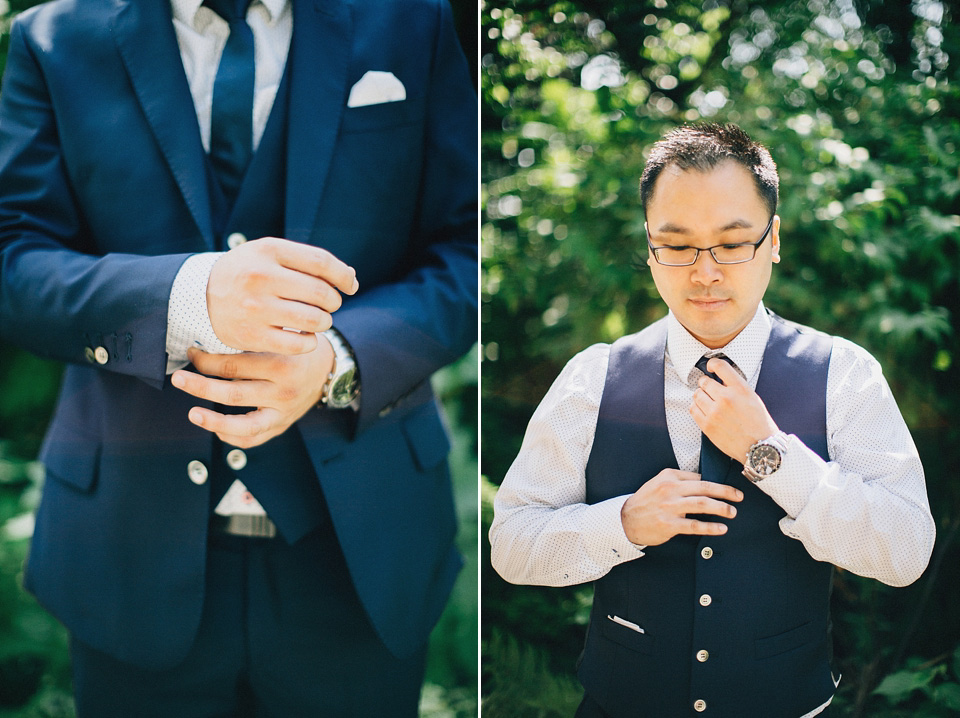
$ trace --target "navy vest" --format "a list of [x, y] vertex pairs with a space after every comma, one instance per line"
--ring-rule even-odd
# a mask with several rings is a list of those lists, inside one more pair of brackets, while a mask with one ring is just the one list
[[[297, 427], [293, 426], [283, 434], [258, 447], [244, 449], [248, 463], [236, 472], [227, 466], [225, 456], [232, 448], [213, 438], [212, 507], [216, 506], [234, 479], [240, 479], [260, 502], [286, 541], [293, 543], [319, 525], [325, 513], [321, 488]], [[207, 161], [208, 185], [210, 189], [212, 217], [219, 251], [226, 251], [225, 239], [233, 232], [240, 232], [250, 239], [268, 236], [285, 237], [284, 220], [286, 185], [286, 138], [289, 73], [285, 72], [257, 150], [253, 156], [233, 207], [226, 202]], [[243, 413], [250, 409], [218, 406], [216, 410], [225, 413]]]
[[[730, 459], [715, 473], [706, 468], [703, 479], [737, 486], [745, 495], [725, 535], [715, 537], [677, 536], [660, 546], [648, 547], [643, 557], [621, 564], [597, 581], [590, 625], [578, 673], [588, 695], [614, 718], [674, 718], [685, 716], [796, 718], [824, 703], [835, 690], [829, 666], [831, 651], [829, 607], [832, 565], [812, 559], [799, 541], [784, 536], [777, 523], [786, 513], [770, 498], [741, 475], [742, 464]], [[667, 331], [665, 320], [613, 343], [593, 447], [585, 472], [588, 504], [630, 493], [665, 468], [678, 468], [667, 429], [664, 404], [664, 354]], [[826, 460], [826, 385], [832, 338], [772, 316], [772, 331], [764, 355], [757, 391], [781, 430], [795, 435]], [[643, 634], [608, 619], [614, 615], [643, 627]]]

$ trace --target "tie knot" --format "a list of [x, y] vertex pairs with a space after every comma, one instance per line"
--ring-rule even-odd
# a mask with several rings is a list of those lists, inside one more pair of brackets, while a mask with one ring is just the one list
[[231, 24], [238, 21], [245, 21], [247, 11], [253, 0], [204, 0], [203, 4], [209, 8], [226, 21]]
[[723, 354], [708, 354], [703, 356], [696, 362], [695, 367], [707, 376], [721, 383], [723, 383], [716, 374], [707, 370], [707, 362], [713, 358], [719, 359], [725, 361], [732, 367], [736, 368], [735, 363], [730, 358]]

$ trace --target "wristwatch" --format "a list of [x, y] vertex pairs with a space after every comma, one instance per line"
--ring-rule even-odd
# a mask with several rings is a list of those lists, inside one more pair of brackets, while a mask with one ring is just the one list
[[360, 384], [358, 371], [352, 350], [337, 330], [331, 328], [321, 334], [329, 340], [334, 352], [334, 364], [322, 389], [319, 407], [325, 407], [333, 409], [342, 409], [350, 407], [358, 398], [360, 393]]
[[784, 432], [779, 431], [770, 437], [760, 441], [751, 446], [747, 453], [742, 474], [752, 482], [756, 483], [776, 472], [780, 467], [787, 448], [788, 437]]

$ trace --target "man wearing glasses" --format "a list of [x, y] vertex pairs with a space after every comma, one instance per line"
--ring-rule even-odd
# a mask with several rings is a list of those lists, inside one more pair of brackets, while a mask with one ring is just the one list
[[493, 566], [513, 583], [563, 585], [596, 581], [593, 611], [578, 675], [586, 690], [578, 717], [707, 715], [729, 717], [797, 718], [827, 714], [836, 685], [830, 670], [829, 596], [833, 565], [899, 587], [915, 581], [927, 565], [936, 534], [916, 449], [877, 362], [857, 345], [782, 320], [761, 303], [780, 249], [777, 170], [769, 152], [735, 126], [699, 125], [673, 130], [654, 145], [641, 180], [651, 273], [670, 314], [641, 332], [586, 349], [569, 362], [532, 417], [521, 448], [498, 493], [491, 535]]

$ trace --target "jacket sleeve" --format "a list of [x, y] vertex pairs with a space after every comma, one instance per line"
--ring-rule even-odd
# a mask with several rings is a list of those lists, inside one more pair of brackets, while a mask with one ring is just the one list
[[334, 325], [348, 341], [356, 355], [361, 381], [361, 405], [357, 425], [360, 431], [428, 379], [433, 372], [465, 353], [477, 338], [478, 242], [477, 201], [477, 100], [470, 81], [466, 63], [454, 32], [448, 1], [436, 2], [439, 17], [434, 45], [428, 96], [425, 145], [417, 217], [405, 262], [395, 281], [380, 285], [353, 298], [334, 315]]
[[157, 387], [162, 385], [165, 367], [166, 310], [172, 281], [188, 254], [149, 256], [100, 252], [85, 224], [68, 176], [58, 130], [58, 118], [34, 47], [25, 28], [34, 13], [27, 12], [13, 24], [0, 104], [0, 337], [44, 357], [94, 366], [138, 377]]

